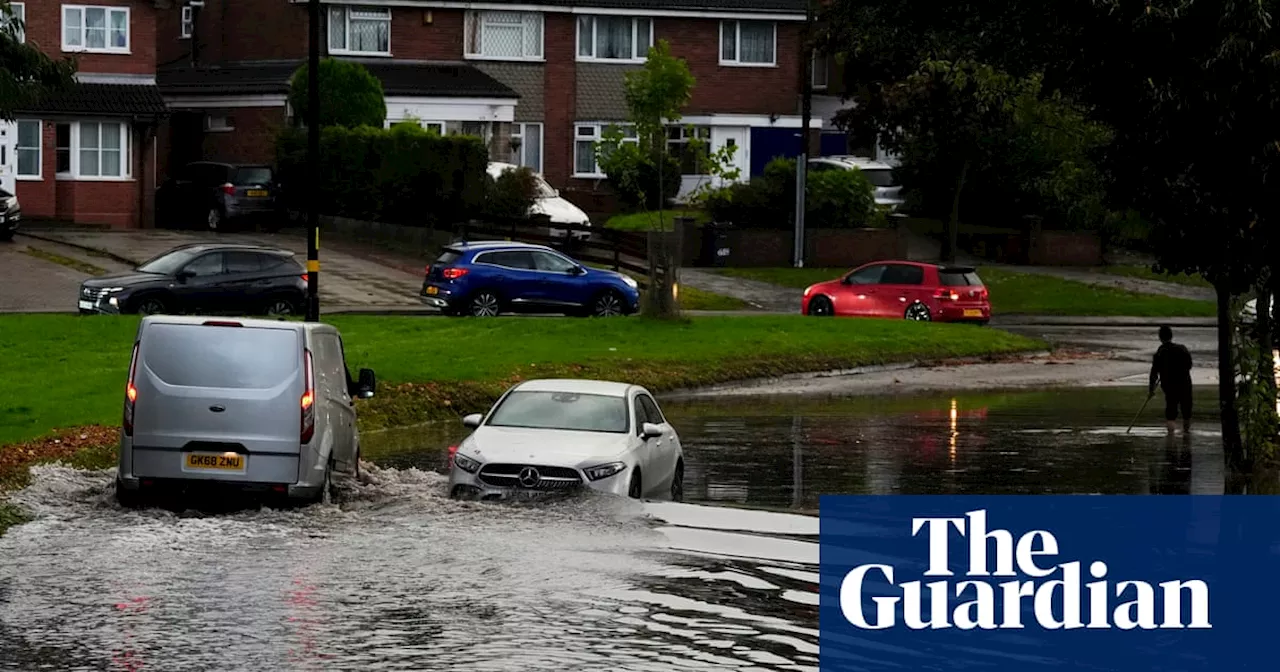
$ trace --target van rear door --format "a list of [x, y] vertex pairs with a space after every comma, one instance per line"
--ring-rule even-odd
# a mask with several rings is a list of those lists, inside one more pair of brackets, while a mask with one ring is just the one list
[[299, 455], [300, 447], [301, 398], [304, 393], [302, 333], [293, 328], [251, 327], [148, 321], [140, 334], [139, 360], [135, 377], [134, 446], [141, 449], [232, 450], [249, 454]]

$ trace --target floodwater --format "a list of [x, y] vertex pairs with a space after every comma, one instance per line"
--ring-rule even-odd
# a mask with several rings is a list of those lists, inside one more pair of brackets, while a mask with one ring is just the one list
[[1144, 397], [1140, 389], [1079, 392], [835, 400], [762, 399], [664, 404], [686, 446], [688, 504], [642, 503], [602, 496], [536, 504], [454, 502], [445, 498], [445, 478], [435, 472], [449, 443], [462, 435], [457, 427], [426, 427], [366, 436], [366, 449], [380, 466], [368, 465], [360, 481], [345, 483], [336, 504], [281, 511], [265, 509], [218, 515], [120, 510], [111, 500], [111, 472], [83, 472], [52, 465], [35, 470], [33, 486], [15, 496], [37, 519], [0, 537], [0, 669], [113, 670], [265, 669], [298, 670], [817, 670], [817, 520], [813, 516], [819, 493], [1182, 493], [1223, 490], [1212, 395], [1197, 398], [1198, 428], [1188, 440], [1167, 441], [1157, 408], [1150, 408], [1131, 434], [1124, 431]]

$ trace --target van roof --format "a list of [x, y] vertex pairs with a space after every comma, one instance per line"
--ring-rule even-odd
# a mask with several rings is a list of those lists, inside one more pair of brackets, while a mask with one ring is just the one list
[[205, 316], [192, 316], [151, 315], [143, 318], [142, 325], [155, 324], [202, 325], [215, 322], [209, 326], [229, 327], [235, 325], [247, 328], [269, 328], [311, 332], [337, 332], [336, 328], [328, 324], [275, 319]]

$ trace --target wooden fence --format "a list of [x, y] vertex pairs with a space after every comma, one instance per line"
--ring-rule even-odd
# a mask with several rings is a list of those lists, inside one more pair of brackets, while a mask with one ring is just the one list
[[647, 232], [632, 232], [578, 225], [554, 224], [537, 220], [510, 220], [506, 221], [470, 221], [456, 225], [453, 232], [455, 241], [468, 242], [491, 240], [503, 240], [545, 245], [552, 247], [579, 261], [609, 268], [635, 276], [642, 286], [647, 285], [649, 244]]

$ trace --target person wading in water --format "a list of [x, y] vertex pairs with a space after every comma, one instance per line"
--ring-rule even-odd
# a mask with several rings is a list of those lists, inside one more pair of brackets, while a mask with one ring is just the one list
[[1173, 342], [1173, 335], [1170, 326], [1162, 326], [1159, 330], [1159, 337], [1161, 344], [1154, 356], [1149, 381], [1149, 397], [1154, 396], [1157, 383], [1163, 391], [1166, 403], [1165, 416], [1170, 434], [1176, 430], [1176, 421], [1181, 413], [1184, 432], [1190, 432], [1192, 405], [1192, 384], [1190, 372], [1193, 366], [1192, 357], [1185, 346]]

